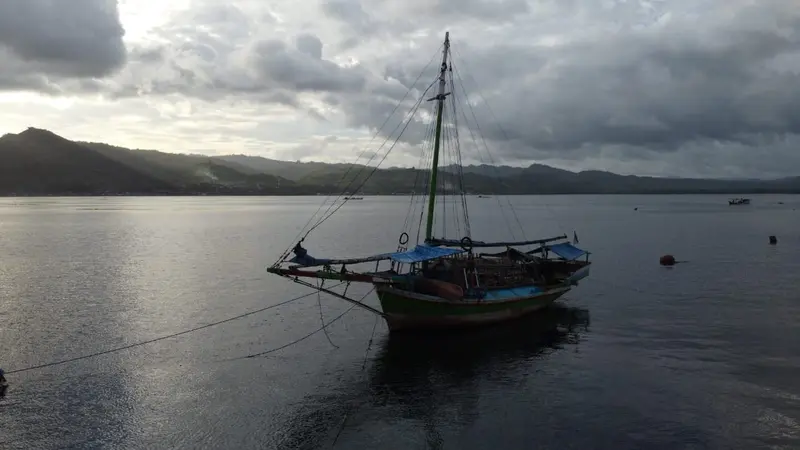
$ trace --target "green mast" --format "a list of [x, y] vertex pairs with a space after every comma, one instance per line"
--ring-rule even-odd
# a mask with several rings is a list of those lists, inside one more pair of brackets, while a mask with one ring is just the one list
[[439, 86], [438, 95], [428, 100], [437, 100], [438, 103], [433, 156], [429, 187], [430, 185], [426, 230], [426, 240], [432, 239], [433, 224], [437, 183], [439, 153], [440, 147], [441, 130], [444, 101], [447, 94], [445, 92], [446, 82], [445, 78], [447, 69], [447, 58], [449, 51], [449, 32], [446, 32], [444, 41], [442, 63], [439, 78]]

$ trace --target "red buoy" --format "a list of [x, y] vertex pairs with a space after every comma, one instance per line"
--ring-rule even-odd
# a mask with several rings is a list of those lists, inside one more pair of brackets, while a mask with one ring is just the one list
[[672, 266], [676, 264], [676, 260], [674, 256], [672, 255], [667, 254], [660, 257], [659, 262], [662, 266]]

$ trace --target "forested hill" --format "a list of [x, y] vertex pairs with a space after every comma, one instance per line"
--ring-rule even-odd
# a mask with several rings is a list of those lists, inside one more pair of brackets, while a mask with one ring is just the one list
[[[200, 195], [204, 194], [305, 195], [340, 193], [345, 184], [356, 187], [371, 170], [351, 170], [351, 165], [314, 162], [291, 162], [246, 155], [205, 156], [123, 148], [102, 143], [70, 141], [47, 130], [30, 128], [18, 134], [8, 134], [0, 137], [0, 195]], [[524, 168], [504, 166], [467, 166], [463, 168], [464, 191], [474, 194], [568, 194], [723, 193], [731, 195], [753, 193], [800, 193], [800, 177], [771, 180], [714, 180], [626, 176], [600, 171], [573, 172], [536, 164]], [[376, 170], [358, 193], [365, 195], [406, 194], [418, 189], [426, 182], [428, 174], [414, 169], [389, 168]], [[459, 184], [453, 167], [443, 167], [440, 177], [444, 191], [453, 192]], [[353, 176], [360, 173], [362, 178], [353, 180]]]

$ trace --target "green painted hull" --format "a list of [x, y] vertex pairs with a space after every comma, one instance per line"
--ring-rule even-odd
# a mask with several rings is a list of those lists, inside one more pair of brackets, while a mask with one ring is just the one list
[[479, 301], [471, 300], [450, 301], [437, 297], [417, 294], [383, 286], [377, 286], [376, 291], [390, 331], [414, 329], [436, 329], [478, 326], [514, 319], [547, 307], [570, 290], [570, 287], [555, 288], [535, 295], [504, 300]]

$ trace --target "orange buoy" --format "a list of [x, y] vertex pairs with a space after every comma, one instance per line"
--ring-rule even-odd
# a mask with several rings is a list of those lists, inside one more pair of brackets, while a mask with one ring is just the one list
[[660, 257], [659, 262], [662, 266], [671, 266], [676, 264], [676, 260], [674, 256], [672, 255], [667, 254]]

